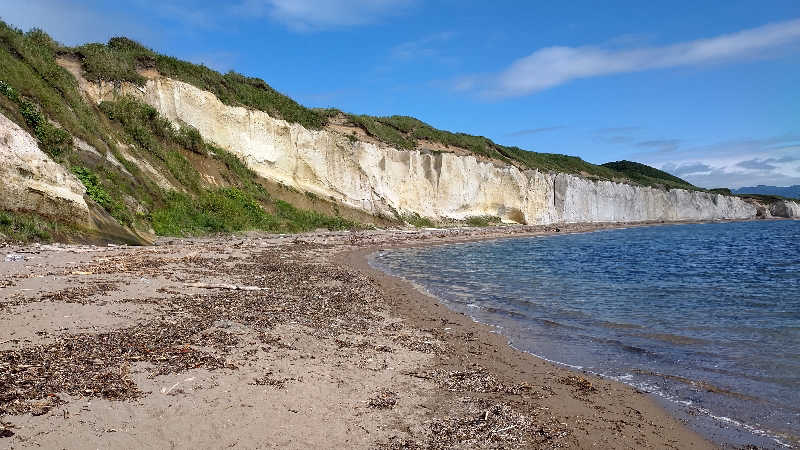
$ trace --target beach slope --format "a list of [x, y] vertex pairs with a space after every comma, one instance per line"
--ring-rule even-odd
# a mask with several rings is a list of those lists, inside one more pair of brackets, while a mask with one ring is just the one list
[[371, 269], [364, 258], [376, 249], [399, 245], [439, 243], [556, 231], [546, 227], [501, 227], [484, 229], [318, 233], [280, 236], [254, 235], [160, 241], [155, 247], [26, 246], [5, 248], [0, 277], [0, 448], [377, 448], [715, 448], [668, 414], [647, 396], [627, 386], [558, 367], [509, 347], [502, 336], [448, 309], [405, 282]]

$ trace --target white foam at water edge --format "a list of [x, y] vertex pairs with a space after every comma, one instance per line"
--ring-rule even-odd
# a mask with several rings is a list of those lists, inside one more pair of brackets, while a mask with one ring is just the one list
[[[780, 446], [787, 448], [793, 447], [766, 431], [728, 417], [715, 415], [707, 409], [693, 405], [693, 402], [675, 397], [664, 392], [656, 386], [642, 381], [634, 381], [634, 377], [631, 373], [620, 376], [609, 375], [587, 369], [582, 366], [574, 365], [550, 359], [538, 354], [518, 348], [508, 339], [507, 344], [512, 348], [553, 364], [584, 372], [598, 377], [620, 382], [647, 393], [655, 395], [670, 402], [687, 407], [692, 406], [700, 413], [716, 421], [745, 430], [755, 435], [770, 439]], [[424, 294], [437, 299], [443, 304], [449, 307], [450, 302], [430, 292], [423, 286], [406, 278], [393, 273], [386, 267], [369, 257], [368, 264], [388, 274], [408, 281], [419, 291]], [[471, 320], [477, 323], [489, 326], [492, 333], [501, 334], [502, 326], [485, 323], [470, 315]]]
[[647, 393], [652, 394], [671, 402], [687, 407], [692, 406], [700, 413], [714, 420], [743, 429], [753, 434], [770, 439], [780, 446], [788, 448], [792, 448], [792, 446], [766, 431], [728, 417], [716, 415], [706, 408], [695, 406], [692, 401], [684, 400], [668, 394], [661, 390], [655, 385], [641, 381], [634, 381], [634, 377], [631, 373], [618, 376], [609, 375], [582, 368], [582, 366], [572, 365], [551, 359], [517, 348], [509, 340], [507, 344], [516, 350], [524, 352], [543, 360], [554, 364], [571, 368], [576, 370], [580, 370], [586, 373], [625, 384]]
[[[546, 357], [527, 351], [521, 349], [513, 345], [512, 341], [507, 341], [507, 344], [512, 348], [518, 351], [529, 354], [547, 362], [577, 370], [584, 370], [583, 366], [573, 365], [558, 361], [546, 358]], [[588, 373], [595, 374], [590, 371], [585, 371]]]
[[601, 374], [596, 374], [602, 377], [620, 381], [650, 394], [656, 395], [664, 399], [686, 407], [692, 406], [698, 412], [716, 421], [742, 429], [755, 435], [764, 437], [770, 439], [782, 447], [791, 448], [792, 446], [766, 431], [728, 417], [713, 414], [710, 410], [696, 405], [691, 401], [678, 398], [667, 394], [653, 385], [643, 382], [624, 382], [621, 377], [605, 376]]

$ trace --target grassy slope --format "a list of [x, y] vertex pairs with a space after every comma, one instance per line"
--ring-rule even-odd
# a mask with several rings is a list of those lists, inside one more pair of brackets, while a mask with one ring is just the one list
[[643, 164], [630, 161], [623, 160], [621, 161], [611, 162], [603, 164], [602, 166], [624, 174], [627, 178], [644, 185], [651, 185], [649, 186], [661, 185], [667, 188], [676, 188], [692, 190], [700, 190], [697, 187], [682, 179], [660, 170]]
[[[23, 33], [0, 22], [0, 111], [37, 137], [41, 148], [74, 173], [87, 188], [87, 195], [124, 225], [141, 229], [153, 228], [159, 234], [178, 235], [253, 229], [280, 232], [304, 231], [319, 228], [341, 229], [355, 227], [356, 223], [341, 218], [298, 209], [287, 203], [272, 198], [255, 174], [233, 155], [207, 144], [193, 128], [176, 129], [152, 108], [128, 97], [94, 106], [83, 100], [75, 78], [55, 62], [58, 54], [74, 54], [75, 50], [62, 47], [39, 30]], [[0, 232], [7, 238], [18, 240], [35, 240], [61, 239], [74, 228], [24, 212], [0, 212]], [[291, 116], [292, 108], [303, 108], [287, 99], [276, 102], [264, 98], [278, 98], [280, 94], [266, 90], [257, 83], [245, 79], [227, 94], [244, 96], [251, 92], [251, 102], [274, 105], [274, 113], [301, 120], [304, 115]], [[179, 191], [165, 191], [134, 162], [124, 158], [119, 145], [125, 145], [129, 154], [157, 168]], [[190, 160], [199, 159], [217, 167], [224, 186], [210, 186]], [[179, 70], [183, 63], [162, 56], [161, 71]], [[79, 138], [93, 146], [100, 155], [77, 150], [72, 138]], [[119, 75], [128, 73], [113, 62], [106, 67]], [[121, 163], [123, 170], [108, 161], [108, 154]]]

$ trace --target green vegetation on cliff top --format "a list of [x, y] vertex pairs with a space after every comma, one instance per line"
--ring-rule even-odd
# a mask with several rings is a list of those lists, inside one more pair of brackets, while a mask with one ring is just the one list
[[94, 81], [126, 81], [144, 85], [145, 79], [137, 71], [141, 69], [154, 69], [165, 76], [182, 81], [213, 93], [224, 103], [231, 105], [241, 105], [261, 110], [291, 122], [299, 123], [308, 128], [319, 129], [325, 124], [324, 117], [312, 110], [304, 107], [288, 97], [276, 91], [261, 79], [248, 77], [234, 72], [229, 72], [224, 75], [205, 66], [194, 64], [171, 57], [159, 54], [126, 37], [115, 37], [106, 44], [93, 43], [66, 50], [79, 56], [87, 78]]

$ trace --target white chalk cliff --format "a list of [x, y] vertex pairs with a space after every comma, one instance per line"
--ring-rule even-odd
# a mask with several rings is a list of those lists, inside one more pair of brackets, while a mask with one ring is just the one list
[[783, 200], [772, 203], [770, 207], [770, 214], [775, 217], [779, 217], [796, 218], [800, 217], [800, 204], [794, 201], [786, 200]]
[[225, 105], [212, 94], [185, 83], [165, 78], [148, 80], [144, 89], [129, 86], [124, 90], [146, 102], [172, 121], [193, 126], [208, 140], [238, 155], [261, 176], [374, 214], [413, 213], [436, 219], [463, 219], [471, 216], [492, 215], [519, 222], [538, 224], [567, 222], [660, 221], [726, 219], [741, 219], [755, 216], [756, 208], [736, 197], [675, 189], [669, 191], [605, 181], [594, 181], [576, 176], [519, 169], [513, 166], [450, 153], [430, 153], [402, 150], [360, 141], [352, 142], [348, 137], [332, 131], [307, 129], [300, 125], [274, 118], [263, 112]]
[[88, 205], [84, 199], [85, 187], [75, 176], [40, 150], [34, 137], [0, 113], [0, 193], [0, 209], [15, 211], [30, 211], [66, 219], [71, 222], [88, 226], [92, 224]]
[[86, 94], [95, 100], [110, 99], [122, 92], [133, 95], [152, 106], [176, 124], [187, 124], [197, 128], [204, 138], [239, 156], [262, 177], [374, 214], [392, 217], [396, 211], [401, 214], [413, 213], [436, 219], [462, 219], [472, 216], [493, 215], [511, 221], [538, 224], [565, 222], [617, 222], [740, 219], [755, 217], [757, 208], [736, 197], [678, 189], [666, 190], [605, 181], [594, 181], [577, 176], [520, 169], [514, 166], [451, 153], [435, 153], [401, 150], [351, 139], [337, 132], [326, 130], [309, 130], [298, 124], [274, 118], [261, 111], [225, 105], [211, 93], [182, 82], [166, 78], [149, 79], [143, 88], [127, 84], [115, 90], [87, 89]]

